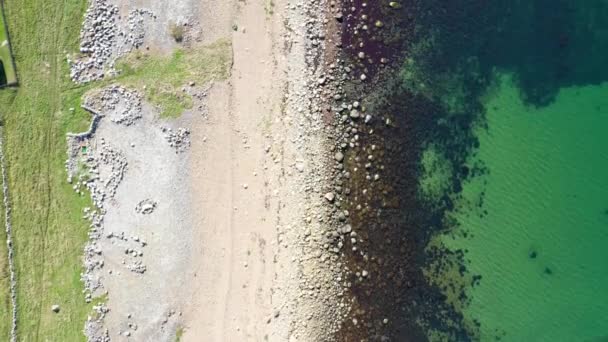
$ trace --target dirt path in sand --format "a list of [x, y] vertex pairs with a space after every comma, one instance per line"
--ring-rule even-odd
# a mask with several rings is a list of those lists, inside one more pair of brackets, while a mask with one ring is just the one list
[[[234, 59], [231, 79], [225, 84], [217, 84], [209, 94], [209, 119], [193, 127], [192, 164], [192, 188], [194, 201], [192, 210], [200, 244], [193, 257], [193, 264], [199, 266], [192, 282], [195, 289], [190, 310], [186, 312], [184, 341], [303, 341], [324, 340], [315, 334], [326, 331], [317, 327], [326, 324], [325, 307], [333, 301], [320, 301], [316, 297], [304, 298], [302, 271], [319, 280], [317, 260], [306, 255], [316, 243], [309, 240], [310, 228], [305, 228], [304, 219], [322, 199], [322, 195], [311, 190], [310, 183], [322, 190], [322, 182], [317, 171], [322, 169], [322, 150], [319, 136], [311, 131], [319, 125], [311, 122], [301, 112], [310, 105], [307, 83], [310, 78], [305, 57], [305, 7], [301, 4], [288, 6], [286, 1], [238, 1], [233, 21], [235, 30], [231, 32]], [[291, 36], [285, 23], [289, 20], [298, 32]], [[323, 227], [312, 223], [313, 230]]]
[[217, 84], [209, 94], [209, 121], [194, 128], [192, 159], [194, 197], [203, 200], [194, 204], [193, 213], [200, 213], [199, 219], [201, 248], [196, 279], [193, 284], [197, 289], [192, 310], [186, 318], [187, 325], [184, 341], [197, 341], [203, 336], [209, 341], [261, 340], [266, 333], [266, 320], [273, 315], [272, 291], [275, 273], [277, 230], [277, 200], [272, 195], [278, 184], [274, 183], [276, 169], [273, 158], [272, 120], [279, 115], [285, 81], [277, 67], [275, 59], [277, 34], [281, 24], [275, 16], [270, 15], [263, 1], [238, 5], [235, 22], [239, 29], [232, 34], [234, 62], [230, 84]]

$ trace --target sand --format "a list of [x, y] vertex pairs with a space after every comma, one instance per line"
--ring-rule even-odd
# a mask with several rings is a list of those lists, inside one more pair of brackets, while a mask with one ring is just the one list
[[[298, 188], [312, 172], [316, 164], [312, 157], [320, 154], [322, 149], [320, 137], [310, 136], [308, 141], [290, 138], [302, 133], [300, 126], [289, 125], [286, 113], [298, 104], [300, 99], [290, 102], [285, 91], [299, 87], [289, 80], [302, 79], [306, 67], [302, 48], [290, 52], [283, 49], [285, 11], [283, 2], [275, 2], [272, 15], [265, 2], [238, 3], [235, 22], [239, 29], [232, 34], [234, 61], [231, 80], [227, 84], [215, 85], [209, 95], [209, 119], [194, 128], [192, 155], [192, 170], [201, 170], [192, 176], [193, 197], [203, 199], [192, 203], [200, 244], [193, 257], [198, 268], [192, 283], [196, 289], [190, 310], [186, 313], [184, 341], [246, 341], [295, 341], [299, 335], [306, 336], [300, 340], [311, 340], [314, 329], [298, 329], [297, 322], [313, 312], [312, 303], [297, 303], [300, 294], [301, 240], [302, 218], [306, 215], [304, 203], [320, 202], [320, 196], [310, 200]], [[296, 164], [308, 171], [303, 173], [297, 171]]]

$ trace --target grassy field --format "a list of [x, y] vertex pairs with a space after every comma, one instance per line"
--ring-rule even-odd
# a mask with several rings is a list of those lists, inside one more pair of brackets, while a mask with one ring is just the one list
[[[8, 44], [8, 35], [5, 29], [6, 27], [4, 21], [2, 6], [2, 1], [0, 1], [0, 62], [2, 62], [4, 74], [0, 74], [0, 86], [4, 85], [8, 85], [15, 84], [17, 81], [16, 74], [13, 63], [10, 48]], [[0, 69], [0, 73], [3, 71]]]
[[[13, 235], [18, 286], [18, 333], [20, 341], [84, 341], [83, 328], [85, 319], [91, 311], [90, 305], [85, 303], [80, 275], [82, 264], [83, 247], [87, 239], [88, 224], [82, 217], [82, 208], [92, 204], [86, 196], [79, 197], [67, 182], [64, 166], [66, 156], [66, 132], [85, 130], [90, 120], [89, 114], [79, 108], [82, 95], [88, 90], [116, 81], [141, 89], [146, 85], [145, 95], [147, 99], [158, 106], [164, 116], [175, 116], [191, 105], [191, 99], [180, 92], [181, 86], [192, 81], [200, 85], [208, 81], [227, 77], [231, 62], [229, 41], [223, 41], [198, 49], [178, 51], [167, 57], [134, 55], [121, 62], [123, 74], [116, 79], [79, 87], [69, 80], [66, 53], [77, 51], [79, 33], [87, 0], [4, 0], [6, 20], [11, 34], [11, 42], [16, 64], [19, 69], [19, 87], [0, 90], [0, 111], [4, 124], [5, 151], [13, 214]], [[10, 310], [6, 264], [6, 245], [2, 241], [0, 248], [0, 339], [4, 341], [10, 330]], [[52, 304], [60, 304], [61, 310], [57, 315], [51, 312]]]
[[[81, 208], [90, 202], [84, 197], [78, 197], [67, 183], [63, 164], [66, 158], [65, 133], [69, 130], [82, 130], [90, 119], [84, 111], [69, 114], [68, 107], [77, 107], [84, 88], [74, 88], [68, 77], [69, 73], [65, 59], [65, 51], [76, 51], [82, 16], [86, 8], [86, 0], [5, 0], [4, 4], [6, 20], [11, 34], [11, 41], [16, 63], [20, 71], [20, 86], [15, 89], [0, 90], [0, 110], [4, 123], [5, 151], [13, 213], [13, 233], [18, 284], [18, 334], [21, 341], [83, 341], [82, 327], [90, 308], [84, 301], [83, 286], [79, 279], [82, 266], [82, 248], [87, 238], [87, 223], [81, 217]], [[0, 322], [10, 322], [10, 311], [0, 310]], [[53, 314], [50, 308], [54, 304], [61, 305], [61, 313]], [[8, 336], [7, 326], [0, 325], [2, 336]], [[1, 292], [3, 307], [6, 301], [4, 287]]]

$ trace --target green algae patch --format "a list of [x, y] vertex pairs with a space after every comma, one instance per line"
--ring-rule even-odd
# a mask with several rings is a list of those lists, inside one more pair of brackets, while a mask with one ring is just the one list
[[212, 44], [188, 49], [178, 49], [168, 56], [159, 56], [137, 51], [120, 60], [117, 64], [117, 69], [119, 73], [115, 80], [128, 87], [136, 88], [144, 94], [146, 100], [159, 108], [161, 117], [178, 117], [183, 111], [192, 108], [192, 97], [183, 89], [191, 84], [202, 85], [214, 81], [225, 80], [229, 75], [232, 62], [232, 52], [230, 42], [224, 38]]
[[441, 150], [434, 144], [429, 144], [426, 149], [423, 150], [420, 163], [421, 163], [422, 170], [419, 182], [420, 195], [426, 200], [432, 202], [438, 201], [441, 196], [450, 190], [449, 187], [452, 182], [453, 169], [452, 165], [443, 154]]

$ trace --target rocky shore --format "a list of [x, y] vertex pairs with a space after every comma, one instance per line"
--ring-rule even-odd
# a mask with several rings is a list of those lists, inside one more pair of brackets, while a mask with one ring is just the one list
[[[328, 32], [335, 32], [335, 59], [327, 64], [327, 76], [319, 80], [325, 87], [324, 106], [333, 123], [333, 131], [327, 135], [334, 139], [333, 188], [325, 197], [328, 203], [334, 206], [332, 221], [336, 230], [327, 236], [332, 241], [327, 245], [339, 254], [344, 276], [343, 292], [351, 310], [334, 338], [340, 341], [364, 340], [369, 341], [425, 341], [431, 333], [452, 340], [467, 340], [467, 333], [460, 314], [446, 301], [443, 293], [424, 272], [431, 266], [429, 262], [432, 251], [427, 250], [432, 235], [438, 228], [446, 203], [433, 209], [420, 197], [419, 182], [422, 151], [432, 135], [441, 133], [436, 114], [442, 109], [424, 94], [411, 92], [403, 83], [403, 72], [417, 72], [403, 68], [403, 62], [408, 60], [417, 37], [415, 32], [416, 16], [423, 6], [415, 2], [396, 1], [375, 3], [361, 0], [330, 4], [329, 14], [334, 20], [328, 22]], [[433, 260], [444, 262], [433, 267], [451, 267], [448, 260], [457, 256], [437, 256]]]
[[[272, 13], [260, 4], [240, 4], [233, 35], [233, 77], [229, 83], [206, 88], [184, 83], [184, 89], [194, 89], [196, 105], [177, 122], [160, 122], [138, 91], [115, 84], [90, 94], [82, 107], [94, 115], [89, 131], [69, 136], [68, 180], [78, 194], [91, 194], [95, 208], [85, 208], [84, 217], [91, 221], [91, 241], [85, 248], [85, 302], [100, 300], [84, 329], [90, 341], [155, 338], [166, 341], [183, 328], [185, 340], [195, 340], [205, 333], [213, 340], [241, 339], [253, 336], [279, 341], [378, 341], [422, 338], [420, 325], [433, 321], [439, 297], [427, 284], [418, 259], [423, 258], [428, 217], [415, 217], [416, 168], [412, 166], [421, 143], [411, 124], [419, 114], [403, 117], [394, 105], [417, 106], [416, 99], [390, 103], [391, 80], [402, 57], [405, 35], [386, 43], [410, 26], [404, 25], [399, 3], [373, 4], [361, 1], [285, 2], [275, 4]], [[153, 33], [164, 19], [153, 15], [153, 11], [134, 9], [124, 30], [103, 23], [118, 21], [118, 6], [99, 0], [91, 3], [82, 34], [82, 52], [90, 56], [72, 63], [72, 79], [80, 83], [111, 76], [115, 58], [145, 43], [147, 21]], [[153, 313], [145, 312], [143, 303], [154, 299], [160, 308]], [[142, 286], [154, 282], [161, 285], [150, 290]], [[264, 62], [259, 67], [249, 66], [256, 58]], [[255, 249], [259, 259], [252, 260]]]

